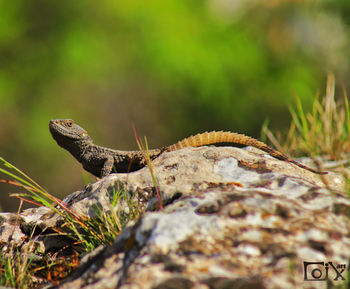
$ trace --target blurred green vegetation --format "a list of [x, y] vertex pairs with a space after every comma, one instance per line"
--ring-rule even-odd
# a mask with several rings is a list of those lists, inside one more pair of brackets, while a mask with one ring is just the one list
[[[10, 1], [0, 0], [0, 155], [26, 172], [56, 196], [66, 195], [83, 187], [82, 169], [78, 163], [52, 140], [48, 130], [48, 121], [53, 118], [72, 118], [86, 128], [98, 144], [123, 149], [137, 149], [131, 127], [134, 122], [139, 135], [146, 135], [152, 148], [167, 145], [191, 134], [206, 130], [225, 129], [259, 137], [262, 123], [269, 118], [271, 128], [284, 130], [290, 122], [288, 107], [293, 101], [293, 94], [297, 94], [307, 108], [317, 91], [324, 91], [327, 71], [334, 71], [338, 80], [349, 83], [350, 2], [346, 0], [311, 0], [307, 1], [287, 0], [200, 0], [100, 1]], [[9, 203], [8, 193], [15, 190], [3, 184], [0, 188], [0, 199], [2, 210], [15, 210], [17, 205]]]

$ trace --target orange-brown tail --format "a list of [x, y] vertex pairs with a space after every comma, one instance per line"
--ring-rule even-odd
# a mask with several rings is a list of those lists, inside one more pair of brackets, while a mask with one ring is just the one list
[[171, 151], [178, 150], [185, 147], [196, 147], [218, 143], [235, 143], [244, 145], [253, 146], [262, 150], [268, 153], [272, 156], [278, 159], [285, 161], [290, 162], [302, 168], [310, 171], [317, 174], [328, 174], [325, 172], [317, 171], [302, 164], [292, 159], [285, 155], [270, 147], [264, 143], [253, 138], [245, 135], [231, 132], [217, 131], [210, 132], [206, 132], [197, 134], [184, 139], [180, 141], [175, 144], [171, 145], [166, 148], [167, 151]]

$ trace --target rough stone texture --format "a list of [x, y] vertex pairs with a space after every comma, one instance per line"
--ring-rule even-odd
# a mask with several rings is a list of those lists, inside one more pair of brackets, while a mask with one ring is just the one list
[[[283, 194], [285, 190], [290, 191], [293, 187], [297, 186], [306, 190], [310, 187], [325, 187], [325, 182], [333, 190], [342, 193], [344, 186], [343, 176], [332, 173], [321, 176], [300, 168], [290, 163], [278, 160], [252, 147], [247, 150], [231, 147], [201, 147], [199, 148], [188, 148], [163, 154], [152, 162], [155, 175], [161, 192], [165, 200], [171, 200], [176, 193], [185, 194], [190, 194], [197, 190], [203, 190], [210, 187], [214, 184], [220, 183], [224, 184], [234, 182], [245, 187], [262, 187], [276, 190]], [[104, 208], [108, 209], [110, 194], [99, 194], [98, 192], [110, 191], [121, 184], [129, 191], [140, 193], [138, 199], [141, 203], [151, 209], [153, 202], [148, 202], [154, 194], [154, 188], [148, 168], [143, 169], [129, 174], [112, 174], [102, 180], [91, 185], [84, 191], [70, 196], [65, 201], [72, 204], [72, 208], [81, 213], [92, 216], [94, 215], [94, 210], [89, 209], [98, 202]]]
[[[128, 174], [113, 174], [89, 186], [83, 191], [72, 194], [66, 200], [75, 211], [94, 217], [96, 206], [109, 210], [111, 190], [121, 186], [128, 191], [136, 192], [135, 197], [147, 211], [138, 222], [127, 226], [111, 246], [101, 247], [83, 258], [79, 267], [71, 277], [60, 284], [57, 288], [155, 288], [159, 289], [180, 288], [210, 289], [239, 288], [327, 288], [327, 281], [312, 282], [304, 280], [303, 261], [331, 262], [335, 265], [350, 263], [350, 202], [344, 192], [344, 182], [341, 174], [331, 173], [323, 176], [317, 175], [286, 162], [277, 160], [253, 148], [241, 149], [229, 147], [202, 147], [198, 148], [186, 148], [182, 150], [163, 154], [153, 162], [153, 169], [166, 206], [163, 211], [155, 211], [156, 200], [152, 181], [148, 168]], [[21, 214], [20, 234], [25, 234], [35, 224], [42, 229], [59, 226], [60, 218], [44, 209], [31, 209]], [[335, 279], [334, 269], [329, 268], [329, 280]], [[347, 281], [330, 281], [329, 286], [342, 284]], [[127, 211], [125, 204], [119, 204], [116, 209]], [[310, 269], [307, 276], [312, 279]], [[342, 275], [346, 278], [347, 268]]]

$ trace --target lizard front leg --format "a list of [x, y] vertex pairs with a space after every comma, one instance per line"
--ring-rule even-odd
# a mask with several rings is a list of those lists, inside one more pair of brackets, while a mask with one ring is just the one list
[[112, 171], [114, 163], [114, 159], [111, 155], [107, 156], [103, 164], [101, 171], [101, 175], [100, 177], [102, 178], [109, 175]]

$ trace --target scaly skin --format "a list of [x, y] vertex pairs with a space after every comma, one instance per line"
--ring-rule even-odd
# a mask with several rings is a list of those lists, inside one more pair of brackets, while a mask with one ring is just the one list
[[[141, 151], [124, 151], [111, 149], [95, 145], [91, 138], [85, 130], [70, 119], [57, 119], [50, 121], [49, 126], [50, 131], [53, 137], [59, 145], [69, 151], [83, 166], [89, 172], [98, 177], [103, 177], [109, 175], [114, 169], [119, 173], [124, 173], [134, 171], [140, 169], [147, 164]], [[328, 172], [320, 172], [301, 164], [263, 143], [253, 138], [241, 134], [229, 132], [217, 131], [212, 131], [199, 134], [184, 139], [173, 145], [159, 149], [155, 149], [149, 150], [151, 161], [165, 151], [175, 151], [187, 146], [196, 147], [218, 143], [234, 143], [252, 146], [262, 150], [268, 153], [272, 156], [280, 160], [289, 162], [317, 174], [325, 174]]]

